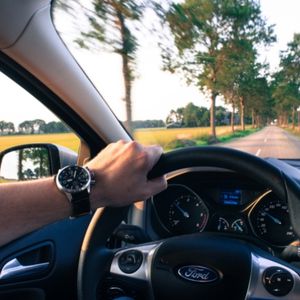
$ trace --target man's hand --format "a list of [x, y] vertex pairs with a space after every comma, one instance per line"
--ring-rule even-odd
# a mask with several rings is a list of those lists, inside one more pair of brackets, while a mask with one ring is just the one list
[[85, 165], [95, 173], [96, 184], [92, 187], [91, 194], [91, 205], [93, 209], [103, 206], [125, 206], [137, 201], [145, 200], [151, 196], [158, 193], [167, 187], [167, 183], [165, 177], [160, 177], [152, 180], [148, 180], [147, 175], [159, 159], [163, 151], [161, 147], [155, 146], [150, 146], [146, 147], [141, 145], [134, 141], [130, 142], [119, 141], [119, 142], [110, 144], [92, 160]]

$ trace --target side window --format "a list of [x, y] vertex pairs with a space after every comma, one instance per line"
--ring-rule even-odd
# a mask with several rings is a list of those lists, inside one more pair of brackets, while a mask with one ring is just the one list
[[[47, 108], [29, 93], [1, 72], [0, 73], [0, 152], [12, 147], [25, 144], [40, 143], [49, 143], [63, 146], [73, 151], [78, 152], [80, 141], [71, 129], [60, 120]], [[5, 168], [6, 172], [5, 177], [0, 174], [0, 183], [9, 180], [19, 180], [20, 178], [16, 173], [20, 173], [20, 165], [23, 169], [21, 179], [33, 179], [36, 177], [43, 177], [49, 174], [46, 157], [46, 155], [41, 148], [33, 148], [29, 151], [16, 151], [7, 156], [3, 164], [6, 164]], [[33, 166], [37, 165], [40, 167], [28, 168], [28, 164]], [[21, 156], [24, 161], [22, 166], [20, 163]], [[27, 170], [35, 170], [33, 173]]]

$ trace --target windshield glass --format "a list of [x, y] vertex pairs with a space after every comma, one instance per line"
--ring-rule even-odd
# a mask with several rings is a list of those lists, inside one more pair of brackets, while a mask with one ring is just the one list
[[116, 115], [135, 139], [144, 144], [159, 144], [167, 151], [177, 148], [201, 145], [217, 145], [236, 148], [261, 157], [300, 158], [300, 23], [299, 19], [300, 3], [295, 0], [262, 1], [248, 0], [181, 0], [99, 0], [53, 1], [53, 20], [58, 31], [71, 52], [95, 85]]

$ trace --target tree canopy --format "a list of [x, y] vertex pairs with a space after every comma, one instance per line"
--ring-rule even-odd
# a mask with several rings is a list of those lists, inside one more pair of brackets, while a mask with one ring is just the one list
[[[223, 92], [228, 96], [230, 92], [237, 90], [233, 94], [238, 93], [241, 88], [241, 82], [256, 57], [255, 46], [259, 44], [268, 44], [274, 41], [273, 27], [267, 25], [261, 14], [260, 6], [258, 1], [250, 0], [241, 1], [231, 0], [224, 1], [220, 0], [187, 0], [181, 3], [173, 3], [166, 13], [164, 22], [169, 26], [175, 43], [170, 47], [170, 43], [162, 44], [162, 55], [165, 69], [183, 74], [188, 82], [197, 86], [203, 91], [209, 93], [211, 100], [210, 117], [211, 135], [216, 138], [215, 123], [215, 107], [216, 97]], [[239, 99], [243, 98], [239, 94]]]

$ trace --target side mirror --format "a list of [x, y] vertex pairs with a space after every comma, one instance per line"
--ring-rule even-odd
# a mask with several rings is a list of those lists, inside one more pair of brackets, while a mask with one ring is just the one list
[[64, 147], [51, 144], [26, 144], [7, 149], [0, 154], [0, 182], [6, 182], [19, 181], [32, 180], [50, 176], [56, 174], [60, 168], [70, 164], [75, 164], [77, 160], [77, 153], [74, 152]]

